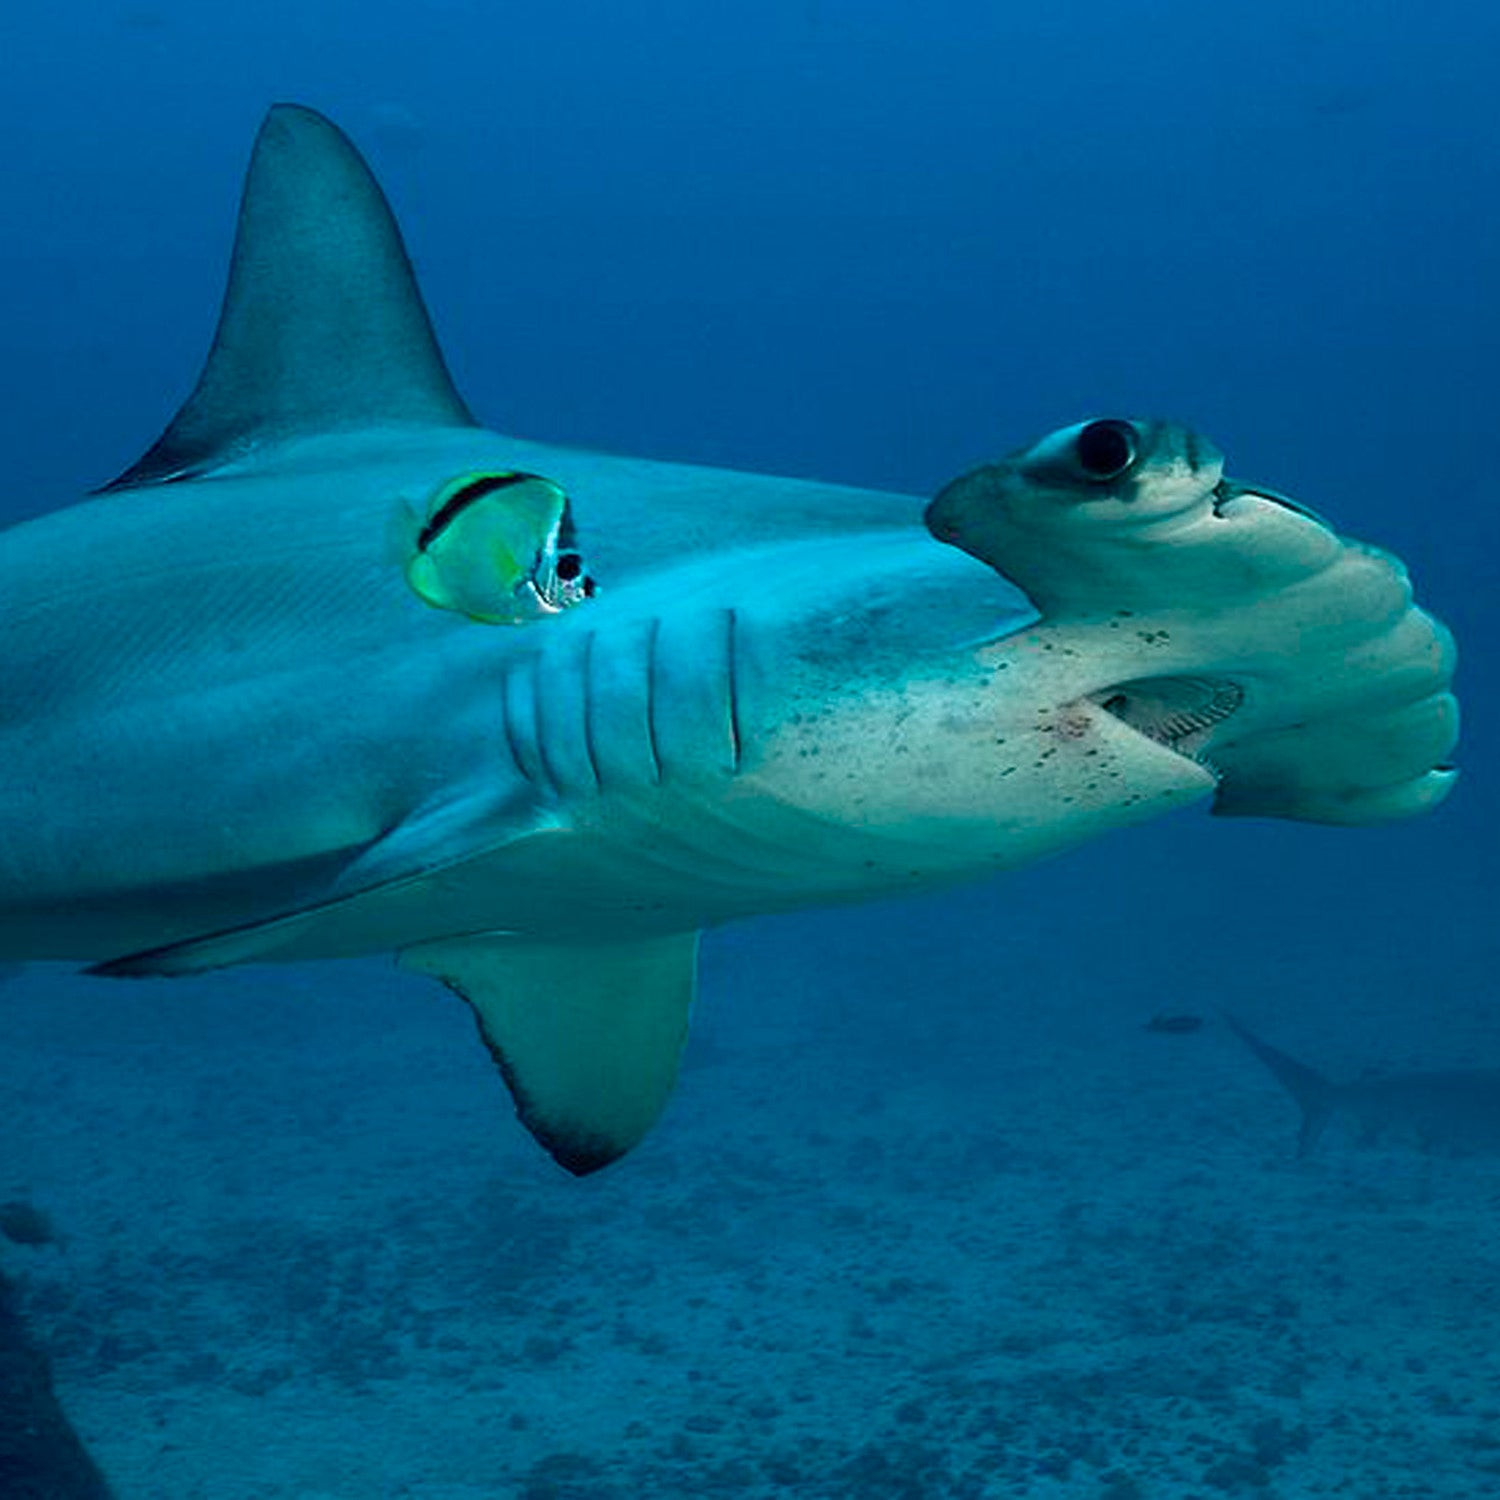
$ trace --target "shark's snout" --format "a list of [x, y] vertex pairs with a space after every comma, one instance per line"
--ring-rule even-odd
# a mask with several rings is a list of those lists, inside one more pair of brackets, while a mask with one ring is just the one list
[[1452, 696], [1453, 646], [1443, 627], [1415, 605], [1404, 568], [1386, 553], [1333, 531], [1311, 508], [1275, 489], [1228, 479], [1217, 447], [1176, 424], [1104, 420], [1067, 427], [998, 464], [975, 471], [942, 491], [927, 511], [931, 530], [1018, 583], [1041, 611], [1051, 649], [1096, 674], [1090, 684], [1058, 666], [1038, 668], [1075, 700], [1080, 695], [1153, 743], [1196, 760], [1221, 778], [1216, 811], [1336, 822], [1373, 822], [1418, 811], [1447, 794], [1458, 717]]

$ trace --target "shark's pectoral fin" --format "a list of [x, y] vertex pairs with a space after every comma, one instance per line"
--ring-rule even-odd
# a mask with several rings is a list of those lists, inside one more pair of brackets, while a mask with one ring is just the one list
[[[321, 899], [251, 922], [93, 964], [86, 973], [109, 978], [178, 977], [277, 957], [299, 942], [312, 940], [335, 924], [348, 923], [367, 898], [398, 895], [428, 879], [526, 836], [552, 831], [561, 826], [554, 816], [524, 803], [510, 805], [490, 788], [467, 795], [440, 800], [418, 811], [360, 851], [337, 876]], [[381, 944], [372, 940], [359, 951], [379, 951]]]
[[201, 974], [261, 959], [269, 951], [295, 938], [325, 907], [321, 906], [297, 911], [267, 920], [105, 960], [86, 967], [82, 972], [94, 978], [175, 978]]
[[582, 1176], [606, 1166], [636, 1145], [657, 1120], [675, 1083], [695, 988], [696, 933], [605, 943], [540, 944], [499, 934], [480, 934], [419, 945], [401, 952], [401, 966], [437, 977], [472, 1007], [482, 1036], [512, 1092], [520, 1119], [550, 1154], [571, 1173]]

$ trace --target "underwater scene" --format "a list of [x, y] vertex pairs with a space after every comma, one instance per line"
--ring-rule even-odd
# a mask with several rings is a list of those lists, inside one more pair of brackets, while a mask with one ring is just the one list
[[710, 1496], [893, 1500], [1475, 1500], [1500, 1493], [1500, 1023], [1497, 414], [1500, 409], [1500, 10], [1475, 3], [773, 0], [757, 5], [60, 2], [8, 17], [0, 53], [0, 333], [6, 360], [0, 521], [0, 1500], [626, 1500]]

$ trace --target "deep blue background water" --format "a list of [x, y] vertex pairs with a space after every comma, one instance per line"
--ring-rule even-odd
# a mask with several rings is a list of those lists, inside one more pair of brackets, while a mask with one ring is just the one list
[[[1491, 647], [1496, 643], [1500, 164], [1492, 97], [1500, 12], [1469, 3], [933, 5], [806, 0], [719, 9], [684, 5], [264, 5], [253, 12], [144, 2], [71, 4], [8, 19], [0, 69], [5, 188], [0, 283], [7, 400], [0, 407], [7, 514], [56, 504], [125, 467], [156, 433], [194, 376], [214, 320], [241, 169], [259, 115], [271, 99], [296, 98], [333, 114], [367, 150], [396, 203], [459, 383], [492, 426], [596, 447], [929, 492], [963, 467], [1086, 414], [1173, 414], [1215, 437], [1237, 473], [1285, 488], [1409, 560], [1424, 598], [1456, 626], [1463, 649], [1467, 782], [1440, 816], [1412, 826], [1355, 835], [1218, 827], [1134, 842], [1211, 868], [1148, 905], [1186, 902], [1199, 936], [1222, 889], [1252, 887], [1279, 912], [1311, 912], [1341, 947], [1394, 933], [1477, 987], [1493, 948], [1480, 928], [1495, 881]], [[1064, 893], [1134, 858], [1109, 847], [1053, 879]]]
[[1233, 472], [1283, 488], [1409, 561], [1423, 599], [1455, 627], [1463, 655], [1466, 780], [1437, 816], [1391, 829], [1350, 832], [1184, 818], [1115, 839], [999, 885], [880, 912], [790, 919], [729, 938], [721, 952], [749, 964], [756, 943], [795, 950], [830, 979], [827, 1014], [807, 1018], [813, 1044], [907, 1055], [918, 1027], [973, 1034], [976, 1004], [1064, 1007], [1107, 1048], [1122, 1017], [1222, 1000], [1261, 1014], [1349, 1015], [1349, 1056], [1500, 1063], [1494, 927], [1500, 454], [1500, 140], [1493, 113], [1500, 10], [1477, 0], [1015, 5], [769, 0], [755, 6], [421, 4], [209, 6], [61, 3], [7, 18], [0, 58], [0, 331], [6, 362], [0, 417], [4, 513], [18, 518], [69, 498], [126, 467], [157, 433], [192, 380], [214, 322], [241, 169], [261, 111], [278, 98], [330, 112], [364, 147], [395, 202], [457, 378], [477, 413], [504, 431], [607, 449], [929, 492], [964, 467], [1084, 415], [1166, 414], [1194, 424], [1228, 451]]

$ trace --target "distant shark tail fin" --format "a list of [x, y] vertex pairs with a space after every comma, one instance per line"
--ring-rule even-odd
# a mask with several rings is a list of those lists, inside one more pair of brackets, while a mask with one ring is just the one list
[[1332, 1117], [1338, 1087], [1315, 1070], [1262, 1040], [1234, 1017], [1226, 1013], [1223, 1019], [1245, 1045], [1256, 1055], [1293, 1099], [1302, 1113], [1297, 1149], [1299, 1157], [1309, 1155]]

